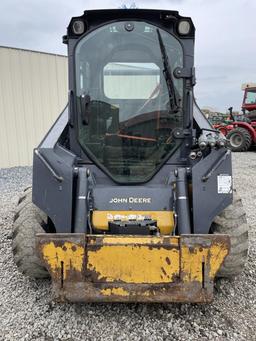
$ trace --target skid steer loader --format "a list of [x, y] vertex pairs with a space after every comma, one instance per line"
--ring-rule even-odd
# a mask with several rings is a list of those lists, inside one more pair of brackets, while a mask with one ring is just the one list
[[231, 153], [226, 149], [224, 137], [210, 125], [194, 101], [193, 90], [195, 83], [194, 56], [194, 40], [195, 28], [190, 18], [180, 16], [178, 12], [165, 10], [118, 9], [85, 11], [82, 16], [72, 18], [63, 41], [68, 47], [69, 87], [69, 98], [68, 105], [34, 152], [32, 189], [27, 189], [20, 198], [14, 219], [13, 246], [14, 259], [18, 267], [24, 274], [37, 278], [51, 276], [54, 298], [60, 301], [113, 302], [209, 302], [213, 299], [214, 280], [216, 276], [232, 276], [240, 273], [246, 260], [248, 244], [248, 228], [241, 202], [232, 188]]

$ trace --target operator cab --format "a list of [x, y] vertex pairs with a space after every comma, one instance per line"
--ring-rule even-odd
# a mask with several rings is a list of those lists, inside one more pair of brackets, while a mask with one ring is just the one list
[[248, 86], [244, 88], [244, 97], [242, 107], [243, 110], [252, 111], [256, 110], [256, 84], [250, 85], [249, 83]]
[[[173, 154], [180, 147], [182, 140], [173, 138], [173, 132], [183, 129], [186, 105], [185, 90], [192, 87], [191, 81], [186, 84], [184, 78], [175, 76], [175, 71], [184, 69], [185, 65], [194, 63], [191, 56], [186, 56], [182, 38], [186, 35], [186, 45], [191, 43], [194, 31], [193, 25], [190, 19], [183, 20], [186, 25], [187, 34], [183, 35], [177, 31], [179, 15], [175, 12], [167, 12], [155, 11], [154, 21], [147, 18], [147, 11], [136, 10], [105, 11], [104, 16], [110, 15], [109, 22], [90, 27], [90, 19], [87, 15], [77, 18], [73, 18], [68, 29], [69, 50], [74, 65], [75, 75], [71, 86], [75, 94], [74, 112], [70, 114], [76, 116], [77, 132], [77, 139], [84, 154], [95, 163], [117, 183], [135, 183], [148, 181]], [[96, 11], [100, 22], [102, 11]], [[136, 20], [132, 19], [132, 13], [136, 13]]]

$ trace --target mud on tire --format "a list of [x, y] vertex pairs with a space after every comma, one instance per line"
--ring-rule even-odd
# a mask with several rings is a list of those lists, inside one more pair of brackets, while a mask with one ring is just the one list
[[228, 141], [228, 147], [234, 152], [242, 152], [247, 151], [250, 147], [252, 143], [252, 139], [250, 134], [246, 129], [238, 127], [232, 130], [228, 133], [226, 137]]
[[16, 210], [13, 222], [12, 245], [14, 261], [21, 272], [26, 275], [33, 278], [44, 278], [49, 277], [47, 270], [43, 266], [36, 252], [35, 239], [37, 233], [44, 233], [45, 231], [43, 227], [47, 225], [47, 216], [38, 208], [32, 203], [32, 189], [29, 188], [20, 196]]
[[230, 252], [223, 264], [216, 277], [232, 277], [238, 275], [242, 272], [247, 259], [248, 249], [248, 229], [249, 229], [246, 218], [246, 214], [243, 207], [242, 202], [239, 196], [234, 191], [233, 203], [229, 206], [219, 215], [215, 219], [212, 225], [211, 229], [213, 233], [218, 234], [227, 234], [230, 236], [231, 246]]

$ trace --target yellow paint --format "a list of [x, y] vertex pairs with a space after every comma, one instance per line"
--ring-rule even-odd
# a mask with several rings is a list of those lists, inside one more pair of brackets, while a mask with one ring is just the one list
[[141, 216], [150, 216], [152, 220], [157, 220], [157, 225], [162, 235], [163, 234], [170, 234], [174, 227], [174, 219], [172, 211], [94, 211], [92, 215], [92, 223], [94, 227], [100, 230], [108, 230], [108, 225], [109, 221], [114, 220], [108, 217], [121, 216], [122, 220], [127, 221], [128, 219], [127, 217], [132, 215], [140, 217]]
[[[104, 296], [113, 296], [111, 295], [118, 296], [124, 296], [122, 297], [136, 295], [136, 293], [129, 291], [128, 291], [121, 287], [117, 287], [119, 288], [106, 288], [101, 290], [101, 294]], [[143, 292], [140, 292], [140, 295], [143, 296], [148, 297], [153, 295], [153, 296], [155, 295], [155, 291], [149, 292], [151, 291], [147, 290]], [[161, 289], [159, 290], [163, 291], [165, 290]]]
[[69, 242], [65, 242], [62, 246], [57, 246], [52, 242], [48, 243], [43, 245], [42, 250], [43, 257], [45, 261], [49, 266], [52, 272], [60, 271], [61, 267], [61, 262], [65, 263], [64, 264], [63, 273], [64, 280], [67, 276], [67, 272], [71, 269], [81, 272], [83, 264], [84, 254], [84, 248], [74, 243]]
[[[146, 297], [153, 296], [155, 295], [155, 291], [153, 290], [151, 291], [147, 290], [143, 292], [142, 291], [141, 295]], [[165, 291], [164, 287], [163, 289], [159, 289], [159, 291], [162, 290], [160, 291]]]
[[181, 261], [181, 269], [183, 276], [182, 280], [185, 282], [197, 281], [202, 282], [202, 262], [206, 260], [207, 260], [207, 256], [209, 251], [209, 249], [205, 248], [195, 247], [193, 251], [194, 252], [190, 252], [189, 247], [184, 245], [185, 246], [182, 246], [181, 254], [182, 252]]
[[[102, 241], [102, 244], [107, 245], [121, 245], [130, 245], [130, 244], [134, 245], [140, 244], [138, 245], [153, 244], [153, 245], [166, 243], [169, 245], [178, 246], [179, 244], [179, 238], [178, 236], [174, 237], [160, 236], [161, 237], [155, 236], [143, 236], [139, 237], [130, 235], [128, 236], [124, 235], [126, 236], [115, 235], [117, 236], [109, 235], [104, 235], [104, 237]], [[89, 243], [94, 244], [96, 240], [92, 239], [89, 239]], [[98, 235], [97, 237], [102, 238], [102, 235]]]
[[88, 269], [97, 273], [99, 280], [103, 280], [109, 282], [121, 281], [127, 283], [165, 283], [172, 282], [174, 276], [179, 276], [179, 250], [175, 249], [168, 250], [163, 247], [156, 248], [143, 245], [103, 245], [99, 250], [88, 250], [87, 256], [88, 258], [87, 265]]
[[199, 246], [195, 247], [193, 251], [190, 251], [188, 246], [183, 245], [181, 252], [181, 269], [183, 276], [182, 280], [185, 282], [196, 281], [202, 282], [202, 262], [206, 263], [204, 268], [209, 267], [209, 277], [213, 280], [221, 265], [229, 251], [227, 246], [220, 242], [218, 243], [212, 244], [210, 248], [203, 248]]
[[[192, 242], [189, 246], [185, 244], [181, 243], [181, 248], [178, 247], [182, 237], [156, 237], [142, 236], [138, 237], [130, 236], [100, 236], [88, 237], [88, 243], [85, 247], [68, 241], [63, 241], [63, 245], [56, 245], [51, 241], [43, 244], [41, 250], [43, 258], [51, 273], [60, 276], [61, 262], [64, 262], [63, 276], [65, 280], [70, 269], [81, 273], [85, 261], [85, 267], [96, 275], [96, 281], [115, 283], [115, 282], [141, 284], [145, 283], [150, 284], [170, 283], [177, 280], [181, 274], [180, 280], [186, 283], [193, 281], [202, 282], [202, 262], [205, 262], [205, 267], [211, 280], [214, 278], [222, 263], [228, 253], [228, 246], [225, 242], [219, 241], [213, 241], [212, 246], [204, 248]], [[102, 289], [102, 294], [108, 296], [112, 295], [127, 296], [132, 294], [118, 285], [114, 288]], [[152, 295], [152, 292], [148, 291], [144, 295]]]
[[129, 296], [130, 294], [129, 292], [120, 287], [121, 288], [109, 288], [101, 290], [101, 294], [105, 296], [109, 296], [113, 295], [118, 296]]
[[227, 247], [224, 245], [220, 243], [221, 244], [215, 244], [211, 247], [210, 252], [210, 269], [209, 274], [210, 278], [214, 278], [216, 274], [219, 269], [221, 264], [225, 258], [228, 254], [229, 251]]

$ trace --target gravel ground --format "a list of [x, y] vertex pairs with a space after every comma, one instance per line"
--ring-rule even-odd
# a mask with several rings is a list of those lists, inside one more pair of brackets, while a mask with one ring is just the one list
[[31, 168], [23, 167], [0, 170], [0, 307], [0, 340], [101, 340], [237, 340], [256, 340], [255, 332], [256, 326], [256, 229], [255, 225], [256, 213], [255, 207], [256, 193], [256, 182], [254, 177], [256, 169], [256, 152], [234, 154], [234, 167], [235, 185], [243, 199], [248, 216], [250, 227], [250, 249], [248, 263], [243, 274], [233, 282], [223, 279], [218, 281], [216, 285], [214, 302], [209, 305], [181, 304], [69, 304], [59, 305], [50, 301], [50, 281], [36, 281], [23, 277], [17, 270], [12, 260], [11, 243], [11, 228], [15, 205], [19, 194], [31, 181]]

